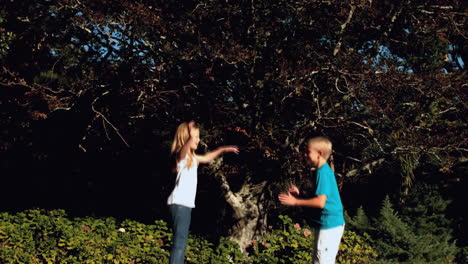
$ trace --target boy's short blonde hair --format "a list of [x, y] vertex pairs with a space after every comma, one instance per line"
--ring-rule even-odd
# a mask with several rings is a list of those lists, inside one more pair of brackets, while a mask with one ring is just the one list
[[332, 143], [329, 138], [322, 136], [317, 136], [319, 137], [315, 137], [308, 139], [307, 143], [307, 147], [310, 147], [313, 143], [313, 148], [318, 151], [320, 151], [323, 153], [323, 157], [326, 161], [327, 160], [329, 159], [332, 153]]

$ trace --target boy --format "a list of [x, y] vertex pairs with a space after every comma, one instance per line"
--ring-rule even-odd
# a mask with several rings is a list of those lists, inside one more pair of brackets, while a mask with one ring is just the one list
[[334, 173], [327, 162], [332, 152], [332, 143], [327, 137], [314, 137], [307, 141], [306, 159], [316, 170], [316, 186], [315, 197], [308, 199], [300, 199], [296, 197], [299, 195], [299, 189], [294, 185], [289, 188], [288, 193], [283, 193], [279, 195], [279, 199], [282, 204], [293, 206], [301, 206], [312, 207], [321, 209], [320, 217], [318, 220], [318, 227], [315, 231], [316, 238], [315, 249], [314, 264], [330, 264], [335, 263], [335, 259], [338, 251], [340, 242], [344, 229], [344, 223], [343, 209]]

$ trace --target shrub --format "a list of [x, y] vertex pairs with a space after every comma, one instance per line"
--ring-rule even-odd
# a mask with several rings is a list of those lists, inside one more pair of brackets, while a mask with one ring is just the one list
[[[64, 210], [47, 211], [43, 210], [28, 210], [14, 215], [6, 213], [0, 213], [0, 257], [1, 263], [93, 263], [132, 264], [143, 263], [164, 264], [168, 262], [172, 240], [172, 234], [165, 221], [155, 221], [154, 224], [148, 225], [129, 220], [118, 222], [112, 218], [78, 218], [71, 220], [67, 218]], [[302, 227], [294, 223], [288, 216], [280, 216], [281, 223], [277, 229], [270, 228], [269, 232], [261, 239], [252, 241], [246, 250], [249, 256], [243, 254], [238, 244], [226, 238], [221, 238], [216, 245], [200, 236], [190, 236], [186, 254], [186, 264], [220, 264], [233, 263], [238, 264], [311, 263], [313, 256], [313, 234], [309, 228]], [[337, 263], [367, 263], [364, 259], [371, 260], [375, 254], [367, 244], [367, 238], [346, 230], [341, 245]]]
[[186, 252], [186, 262], [190, 264], [195, 264], [210, 263], [210, 260], [213, 254], [213, 244], [204, 239], [204, 238], [196, 236], [190, 236]]
[[213, 264], [239, 263], [247, 263], [247, 259], [242, 252], [238, 244], [226, 238], [222, 237], [219, 242], [210, 263]]
[[345, 229], [342, 240], [340, 244], [340, 249], [337, 256], [337, 263], [344, 264], [355, 264], [374, 263], [376, 260], [378, 255], [370, 245], [370, 236], [365, 233], [361, 236], [354, 232]]
[[[278, 216], [282, 222], [278, 229], [272, 229], [262, 239], [253, 241], [247, 248], [252, 263], [289, 263], [293, 264], [312, 263], [315, 237], [311, 229], [306, 227], [301, 227], [298, 223], [293, 223], [292, 219], [287, 216]], [[337, 257], [337, 263], [349, 264], [354, 263], [369, 263], [375, 260], [376, 254], [370, 245], [368, 236], [361, 236], [351, 231], [345, 230]]]
[[56, 210], [47, 212], [43, 210], [30, 210], [14, 215], [4, 213], [0, 214], [0, 259], [6, 263], [136, 263], [166, 263], [169, 255], [168, 246], [171, 235], [164, 221], [156, 221], [154, 225], [147, 225], [127, 220], [118, 225], [113, 218], [96, 219], [92, 218], [78, 218], [73, 221], [67, 219], [64, 210]]

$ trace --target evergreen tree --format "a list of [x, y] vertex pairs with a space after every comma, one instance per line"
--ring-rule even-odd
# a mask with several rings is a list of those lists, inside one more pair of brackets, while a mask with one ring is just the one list
[[424, 195], [413, 194], [415, 199], [408, 202], [400, 211], [401, 215], [394, 207], [388, 195], [383, 201], [379, 216], [375, 218], [368, 218], [361, 206], [354, 217], [347, 216], [347, 227], [359, 233], [368, 233], [372, 239], [371, 243], [378, 253], [380, 257], [379, 263], [447, 263], [452, 262], [457, 252], [457, 249], [452, 239], [448, 225], [449, 221], [445, 217], [443, 213], [449, 201], [443, 200], [441, 196], [436, 192], [427, 192], [425, 196], [433, 196], [424, 201]]
[[361, 206], [357, 209], [355, 217], [350, 217], [347, 212], [345, 212], [345, 216], [347, 225], [352, 227], [355, 230], [359, 232], [363, 233], [371, 231], [372, 227], [371, 223], [365, 212], [363, 207]]
[[452, 241], [452, 233], [450, 228], [451, 222], [446, 216], [447, 207], [453, 201], [444, 199], [441, 194], [438, 186], [423, 184], [415, 187], [413, 192], [408, 198], [405, 204], [402, 205], [401, 210], [403, 220], [410, 225], [412, 230], [418, 238], [419, 243], [415, 245], [412, 251], [417, 255], [425, 259], [432, 261], [448, 261], [440, 258], [445, 255], [451, 260], [456, 253], [455, 242]]
[[410, 250], [411, 252], [411, 245], [415, 244], [415, 238], [408, 225], [403, 222], [397, 212], [393, 208], [393, 206], [388, 196], [384, 200], [380, 212], [380, 216], [376, 219], [374, 219], [375, 233], [372, 237], [375, 239], [375, 247], [378, 251], [380, 256], [384, 257], [386, 259], [400, 261], [408, 261], [411, 257]]

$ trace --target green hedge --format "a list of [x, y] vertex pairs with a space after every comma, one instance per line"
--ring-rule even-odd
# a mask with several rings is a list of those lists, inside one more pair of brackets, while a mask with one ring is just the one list
[[[286, 216], [279, 216], [281, 224], [277, 228], [269, 227], [271, 230], [260, 240], [255, 240], [248, 246], [247, 251], [249, 254], [249, 259], [254, 263], [271, 264], [288, 263], [301, 264], [308, 264], [313, 262], [314, 235], [310, 228], [302, 227], [298, 223], [293, 223], [292, 219]], [[370, 263], [375, 262], [377, 255], [368, 243], [369, 241], [368, 237], [362, 237], [351, 231], [345, 230], [342, 240], [337, 258], [337, 263], [341, 264], [362, 263]]]
[[[42, 210], [28, 210], [13, 215], [8, 213], [0, 213], [0, 257], [1, 263], [154, 263], [168, 263], [172, 234], [170, 229], [164, 221], [156, 221], [149, 226], [135, 221], [127, 220], [119, 222], [112, 218], [76, 218], [71, 221], [63, 210], [46, 211]], [[186, 260], [187, 264], [203, 264], [210, 263], [214, 264], [237, 263], [244, 264], [267, 263], [312, 263], [313, 233], [307, 228], [301, 227], [286, 216], [280, 216], [280, 223], [276, 228], [271, 227], [262, 239], [253, 241], [247, 248], [248, 256], [243, 254], [237, 244], [225, 238], [221, 238], [216, 245], [202, 237], [190, 236], [187, 249]], [[349, 231], [345, 232], [336, 263], [369, 263], [374, 261], [376, 256], [373, 250], [367, 243], [365, 238]]]

